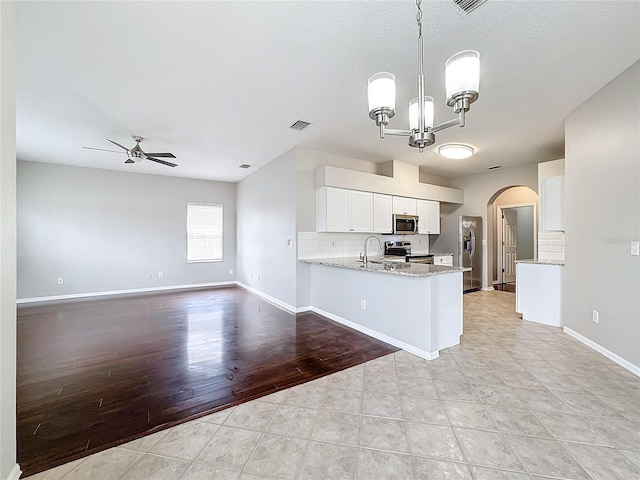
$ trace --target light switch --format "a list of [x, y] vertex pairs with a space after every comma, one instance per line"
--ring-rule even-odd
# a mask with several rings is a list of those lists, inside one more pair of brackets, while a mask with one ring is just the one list
[[640, 242], [638, 241], [631, 241], [630, 244], [630, 254], [633, 256], [639, 256], [640, 254]]

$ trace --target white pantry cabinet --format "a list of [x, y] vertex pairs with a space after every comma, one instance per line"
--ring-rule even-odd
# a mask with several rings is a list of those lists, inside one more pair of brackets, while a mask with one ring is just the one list
[[321, 232], [371, 232], [373, 228], [373, 194], [369, 192], [355, 191], [331, 187], [323, 187], [316, 190], [316, 231]]
[[392, 204], [393, 208], [393, 214], [417, 215], [417, 199], [413, 198], [393, 196]]
[[392, 233], [393, 229], [392, 208], [392, 196], [388, 195], [373, 193], [373, 232], [376, 233], [387, 234]]
[[418, 233], [423, 234], [440, 234], [440, 203], [436, 201], [425, 200], [417, 199], [417, 214], [419, 218], [418, 229]]

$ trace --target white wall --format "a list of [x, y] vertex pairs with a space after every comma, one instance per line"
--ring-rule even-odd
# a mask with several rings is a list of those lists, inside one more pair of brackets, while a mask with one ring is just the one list
[[[237, 185], [238, 245], [237, 274], [238, 281], [292, 307], [296, 306], [296, 196], [295, 155], [293, 149], [280, 156], [241, 181]], [[292, 247], [287, 244], [288, 240], [292, 241]]]
[[532, 259], [535, 257], [534, 242], [534, 222], [535, 222], [533, 205], [529, 207], [519, 207], [514, 209], [517, 214], [517, 227], [516, 238], [518, 250], [517, 257], [519, 259]]
[[[637, 62], [588, 100], [568, 117], [565, 124], [565, 178], [566, 248], [565, 287], [563, 302], [564, 325], [640, 368], [640, 303], [637, 296], [640, 291], [640, 256], [630, 256], [630, 241], [640, 239], [640, 63]], [[592, 323], [592, 310], [599, 310], [599, 324]]]
[[16, 270], [16, 149], [15, 95], [16, 91], [15, 74], [15, 7], [13, 2], [0, 2], [0, 199], [0, 479], [7, 479], [11, 474], [17, 479], [16, 452]]
[[[235, 184], [179, 178], [20, 161], [18, 165], [18, 298], [25, 298], [212, 283], [234, 281], [236, 277], [228, 272], [236, 263]], [[223, 262], [186, 263], [186, 214], [188, 201], [224, 204], [224, 219]], [[64, 285], [57, 285], [57, 277], [63, 277]], [[159, 272], [163, 272], [165, 277], [159, 278]]]
[[[441, 205], [441, 217], [463, 215], [481, 216], [483, 220], [483, 287], [491, 286], [491, 271], [490, 267], [493, 263], [495, 257], [492, 247], [494, 232], [494, 220], [488, 216], [488, 207], [489, 203], [496, 194], [509, 187], [516, 186], [525, 186], [536, 192], [537, 188], [537, 164], [527, 164], [518, 166], [490, 171], [458, 178], [451, 178], [450, 187], [464, 190], [464, 204], [460, 206], [452, 205]], [[448, 243], [441, 246], [437, 236], [432, 237], [431, 252], [445, 251], [450, 250]], [[446, 241], [445, 235], [441, 240]], [[443, 225], [448, 222], [443, 221]]]

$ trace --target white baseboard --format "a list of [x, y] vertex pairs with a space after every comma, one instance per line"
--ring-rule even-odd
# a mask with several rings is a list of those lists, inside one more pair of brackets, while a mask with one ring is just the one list
[[484, 291], [493, 291], [496, 289], [492, 286], [488, 287], [482, 287], [481, 290]]
[[616, 363], [634, 374], [640, 377], [640, 367], [637, 366], [610, 351], [593, 341], [571, 329], [565, 326], [563, 329], [565, 333], [577, 339], [577, 340], [603, 355]]
[[17, 480], [19, 479], [22, 472], [18, 464], [15, 464], [12, 470], [6, 480]]
[[291, 305], [288, 304], [276, 298], [247, 285], [243, 283], [239, 282], [234, 282], [239, 286], [253, 293], [269, 303], [288, 312], [289, 313], [293, 314], [297, 313], [297, 309]]
[[305, 306], [296, 308], [296, 313], [301, 313], [305, 312], [312, 311], [313, 307], [309, 305], [310, 306]]
[[144, 293], [160, 291], [175, 290], [193, 289], [197, 288], [236, 285], [237, 281], [229, 281], [227, 282], [215, 282], [198, 284], [166, 286], [132, 289], [82, 293], [52, 296], [36, 297], [17, 299], [15, 303], [19, 304], [50, 301], [96, 297], [104, 296], [130, 294], [137, 293]]
[[372, 337], [389, 344], [407, 351], [427, 360], [432, 360], [439, 357], [439, 351], [432, 352], [428, 352], [405, 343], [399, 340], [350, 321], [344, 318], [315, 307], [310, 307], [310, 310], [318, 314]]

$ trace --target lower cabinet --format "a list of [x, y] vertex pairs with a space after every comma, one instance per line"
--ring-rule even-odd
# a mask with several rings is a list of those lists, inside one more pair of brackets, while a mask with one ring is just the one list
[[535, 263], [522, 263], [516, 262], [516, 312], [521, 313], [523, 319], [557, 327], [563, 327], [562, 314], [562, 286], [563, 266], [559, 265]]
[[433, 262], [434, 266], [435, 265], [453, 266], [453, 255], [434, 255]]

